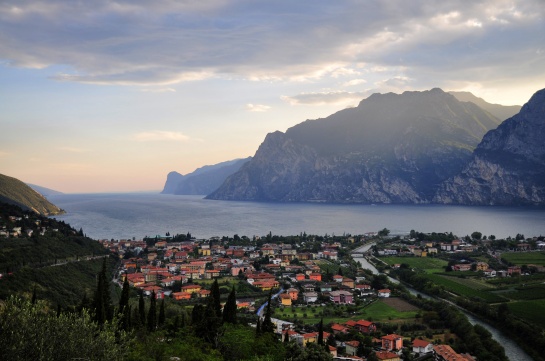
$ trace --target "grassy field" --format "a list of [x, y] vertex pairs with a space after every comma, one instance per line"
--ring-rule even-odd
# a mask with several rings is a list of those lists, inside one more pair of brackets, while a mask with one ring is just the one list
[[545, 299], [545, 285], [541, 284], [533, 284], [535, 285], [522, 286], [518, 286], [514, 291], [510, 292], [503, 293], [502, 295], [511, 299], [518, 300], [530, 300]]
[[428, 273], [444, 272], [448, 262], [442, 259], [427, 257], [380, 257], [381, 260], [391, 265], [404, 263], [409, 265], [410, 267], [419, 269], [424, 270]]
[[408, 311], [400, 311], [381, 300], [379, 300], [369, 305], [356, 308], [354, 312], [347, 312], [347, 307], [338, 305], [294, 307], [278, 308], [276, 309], [273, 317], [286, 320], [291, 320], [294, 318], [301, 320], [306, 324], [314, 324], [318, 323], [323, 315], [323, 320], [325, 324], [332, 323], [343, 323], [350, 319], [356, 320], [365, 319], [375, 321], [401, 320], [414, 319], [418, 311], [413, 309]]
[[[461, 279], [445, 276], [432, 274], [428, 274], [426, 277], [436, 284], [443, 286], [447, 290], [458, 295], [470, 298], [475, 297], [482, 299], [489, 303], [494, 303], [507, 301], [504, 297], [478, 289], [475, 289], [469, 286], [471, 280]], [[461, 281], [466, 281], [469, 283], [465, 284], [461, 283]]]
[[509, 303], [508, 306], [510, 311], [517, 316], [541, 327], [545, 328], [545, 300], [534, 300], [532, 301], [525, 301]]
[[501, 257], [512, 263], [516, 265], [527, 265], [531, 264], [540, 265], [545, 265], [545, 252], [512, 252], [508, 253], [502, 253]]

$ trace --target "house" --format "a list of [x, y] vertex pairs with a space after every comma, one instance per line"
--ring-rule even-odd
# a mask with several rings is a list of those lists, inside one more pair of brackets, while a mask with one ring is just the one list
[[413, 350], [413, 352], [421, 354], [424, 354], [429, 353], [433, 351], [433, 344], [427, 341], [419, 339], [415, 339], [412, 344]]
[[311, 303], [316, 302], [318, 298], [318, 294], [315, 292], [307, 292], [303, 293], [304, 302], [308, 303]]
[[376, 354], [378, 360], [383, 361], [399, 361], [401, 360], [399, 355], [396, 354], [388, 351], [378, 351], [374, 354]]
[[296, 275], [296, 279], [298, 282], [301, 281], [305, 280], [305, 276], [306, 278], [305, 274], [301, 273], [299, 273]]
[[452, 267], [453, 271], [470, 271], [471, 269], [471, 264], [456, 264]]
[[354, 328], [356, 328], [359, 332], [364, 333], [368, 333], [375, 332], [376, 330], [376, 324], [370, 321], [364, 320], [360, 320], [355, 323]]
[[509, 275], [520, 274], [518, 275], [522, 274], [521, 267], [517, 266], [511, 266], [513, 267], [508, 267], [507, 274]]
[[392, 350], [400, 350], [403, 346], [403, 340], [402, 336], [395, 334], [388, 334], [390, 335], [382, 336], [381, 338], [382, 346], [381, 346], [383, 350], [391, 351]]
[[283, 293], [279, 295], [279, 299], [280, 299], [282, 307], [283, 306], [291, 306], [292, 304], [292, 300], [288, 293]]
[[181, 290], [184, 292], [192, 293], [196, 293], [200, 291], [202, 288], [202, 286], [198, 285], [190, 284], [192, 285], [186, 285], [181, 287]]
[[[314, 332], [310, 333], [302, 334], [303, 338], [303, 345], [305, 346], [309, 343], [316, 343], [319, 337], [319, 332]], [[322, 334], [323, 339], [325, 340], [329, 337], [330, 333], [323, 331]]]
[[335, 282], [342, 283], [344, 277], [340, 275], [335, 275], [332, 277]]
[[381, 297], [386, 298], [390, 297], [391, 291], [388, 289], [380, 289], [382, 290], [378, 290], [378, 297]]
[[484, 271], [483, 272], [486, 277], [496, 277], [496, 271], [492, 269], [488, 269]]
[[488, 269], [489, 267], [488, 263], [484, 262], [477, 262], [476, 265], [476, 271], [484, 271]]
[[191, 299], [191, 293], [187, 292], [174, 292], [173, 294], [172, 292], [172, 297], [176, 300], [187, 300]]
[[342, 290], [338, 290], [340, 291], [333, 291], [329, 293], [330, 295], [330, 299], [333, 303], [340, 304], [352, 304], [353, 302], [353, 296], [351, 292]]
[[338, 324], [334, 323], [331, 327], [333, 334], [346, 333], [350, 330], [345, 326]]
[[311, 280], [317, 281], [321, 282], [322, 281], [322, 277], [321, 273], [317, 273], [313, 272], [314, 273], [310, 273], [309, 278]]
[[343, 278], [342, 281], [342, 285], [350, 288], [353, 289], [355, 288], [355, 281], [349, 278]]
[[293, 301], [298, 299], [298, 297], [299, 291], [297, 289], [293, 288], [289, 288], [287, 291], [287, 293]]
[[360, 343], [361, 342], [354, 340], [350, 341], [346, 341], [345, 344], [345, 351], [346, 355], [356, 356], [357, 355], [357, 351]]
[[337, 357], [337, 348], [333, 346], [329, 345], [328, 344], [328, 348], [329, 352], [334, 358]]
[[459, 354], [454, 351], [450, 346], [446, 345], [434, 345], [433, 348], [434, 356], [434, 360], [441, 361], [475, 361], [475, 358], [468, 354]]

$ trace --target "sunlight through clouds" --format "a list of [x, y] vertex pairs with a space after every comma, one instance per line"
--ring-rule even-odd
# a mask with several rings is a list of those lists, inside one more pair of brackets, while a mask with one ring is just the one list
[[143, 142], [154, 141], [188, 141], [190, 138], [186, 135], [180, 132], [165, 131], [161, 131], [155, 130], [157, 131], [152, 131], [136, 133], [131, 137], [135, 140]]

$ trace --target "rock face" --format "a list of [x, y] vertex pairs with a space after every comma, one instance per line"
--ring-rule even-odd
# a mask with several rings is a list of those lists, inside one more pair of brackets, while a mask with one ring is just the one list
[[189, 195], [205, 195], [210, 193], [217, 189], [225, 180], [230, 175], [239, 170], [243, 164], [249, 161], [251, 157], [247, 158], [228, 161], [213, 165], [210, 165], [199, 168], [193, 172], [186, 175], [182, 175], [177, 172], [169, 172], [162, 194]]
[[437, 89], [422, 92], [406, 92], [402, 94], [375, 94], [364, 100], [355, 108], [342, 110], [324, 119], [310, 120], [288, 129], [286, 133], [276, 132], [268, 135], [257, 151], [253, 159], [226, 180], [220, 188], [207, 197], [211, 199], [277, 201], [303, 201], [353, 203], [426, 203], [431, 201], [439, 186], [443, 181], [459, 173], [471, 158], [472, 152], [486, 132], [497, 127], [501, 121], [472, 103], [458, 101], [454, 96]]
[[502, 123], [498, 128], [487, 133], [474, 152], [471, 162], [457, 175], [448, 180], [441, 185], [433, 201], [438, 203], [480, 205], [545, 205], [545, 88], [534, 94], [528, 103], [524, 105], [519, 113]]
[[50, 202], [42, 195], [21, 181], [15, 178], [0, 174], [0, 202], [17, 205], [24, 210], [29, 210], [45, 216], [54, 215], [63, 213], [65, 212]]

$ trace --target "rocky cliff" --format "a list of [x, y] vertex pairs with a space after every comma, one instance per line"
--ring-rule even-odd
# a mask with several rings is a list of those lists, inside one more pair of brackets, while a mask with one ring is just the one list
[[340, 111], [324, 119], [310, 120], [288, 129], [286, 133], [276, 132], [268, 135], [257, 151], [253, 159], [226, 180], [220, 188], [207, 197], [213, 199], [238, 200], [338, 202], [355, 203], [429, 203], [440, 185], [445, 180], [459, 173], [471, 158], [472, 152], [486, 132], [497, 127], [501, 121], [471, 102], [459, 102], [454, 96], [438, 89], [422, 92], [406, 92], [402, 94], [374, 94], [360, 103], [357, 107]]
[[251, 157], [247, 158], [231, 160], [213, 165], [204, 166], [195, 170], [194, 172], [184, 175], [177, 172], [169, 172], [162, 194], [189, 195], [205, 195], [210, 193], [217, 189], [225, 180], [230, 175], [239, 170], [243, 164], [249, 161]]
[[470, 162], [459, 174], [446, 181], [439, 188], [433, 201], [438, 203], [480, 205], [545, 205], [545, 88], [534, 94], [528, 103], [524, 105], [519, 113], [502, 123], [498, 128], [487, 133], [476, 149]]

